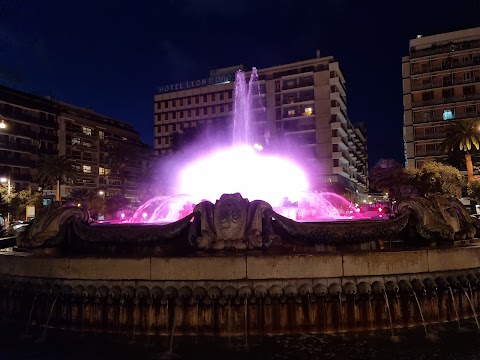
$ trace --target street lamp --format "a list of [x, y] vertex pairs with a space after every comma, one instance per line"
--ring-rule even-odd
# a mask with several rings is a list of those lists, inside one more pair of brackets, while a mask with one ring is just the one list
[[5, 129], [7, 126], [2, 115], [0, 113], [0, 129]]
[[[7, 204], [10, 204], [11, 185], [10, 177], [7, 178], [3, 177], [1, 178], [0, 179], [0, 183], [7, 183]], [[7, 229], [9, 226], [9, 220], [10, 214], [9, 209], [7, 213], [7, 218], [5, 224]]]

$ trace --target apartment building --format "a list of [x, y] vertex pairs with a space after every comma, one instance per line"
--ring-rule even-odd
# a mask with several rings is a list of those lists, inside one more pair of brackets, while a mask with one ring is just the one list
[[[34, 95], [0, 86], [0, 113], [3, 118], [4, 127], [0, 128], [0, 175], [9, 178], [16, 190], [31, 188], [36, 189], [35, 177], [37, 164], [42, 155], [66, 155], [75, 161], [81, 175], [75, 182], [61, 187], [61, 195], [66, 197], [73, 188], [88, 188], [95, 191], [103, 191], [106, 196], [119, 193], [123, 190], [127, 197], [138, 198], [141, 175], [146, 170], [153, 155], [148, 146], [141, 143], [139, 133], [135, 131], [131, 125], [99, 114], [87, 109], [81, 108], [55, 100]], [[122, 175], [109, 165], [108, 152], [113, 150], [117, 143], [133, 148], [139, 156], [127, 162]], [[55, 189], [45, 189], [44, 194], [53, 196]]]
[[448, 126], [455, 121], [477, 118], [480, 111], [480, 27], [430, 36], [418, 36], [414, 39], [410, 40], [409, 55], [402, 58], [404, 119], [404, 139], [406, 167], [421, 167], [425, 161], [438, 160], [445, 156], [440, 146], [446, 136]]
[[[348, 117], [345, 80], [337, 62], [333, 57], [322, 57], [317, 53], [317, 58], [257, 70], [258, 74], [258, 89], [253, 98], [253, 129], [254, 140], [265, 147], [277, 145], [278, 150], [285, 144], [296, 147], [304, 167], [308, 170], [310, 183], [313, 190], [321, 190], [349, 191], [353, 193], [365, 193], [368, 189], [368, 167], [366, 130], [364, 126], [353, 124]], [[175, 134], [183, 132], [186, 128], [202, 126], [231, 129], [234, 107], [235, 71], [244, 68], [241, 65], [212, 71], [209, 78], [162, 86], [154, 97], [154, 147], [157, 154], [163, 154], [171, 151]], [[246, 77], [250, 77], [250, 72], [246, 71]]]

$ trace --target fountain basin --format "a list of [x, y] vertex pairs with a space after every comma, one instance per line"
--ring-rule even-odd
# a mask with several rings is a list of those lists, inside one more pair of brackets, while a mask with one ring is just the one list
[[[440, 249], [431, 248], [414, 250], [258, 256], [251, 254], [224, 255], [220, 254], [180, 257], [109, 258], [91, 257], [59, 257], [16, 251], [0, 251], [0, 308], [3, 315], [15, 322], [30, 322], [42, 328], [52, 313], [48, 327], [88, 332], [103, 332], [151, 335], [203, 335], [226, 336], [245, 335], [249, 336], [267, 334], [337, 332], [421, 326], [420, 308], [427, 324], [462, 320], [474, 317], [473, 310], [479, 308], [480, 295], [477, 286], [480, 281], [480, 246], [473, 245], [461, 247]], [[429, 284], [424, 293], [418, 292], [418, 306], [412, 292], [414, 288], [403, 284], [427, 283], [426, 278], [439, 284], [436, 291]], [[439, 279], [449, 279], [452, 292], [443, 287]], [[467, 279], [468, 283], [454, 283], [452, 279]], [[468, 303], [465, 291], [469, 294], [473, 307]], [[386, 310], [385, 301], [389, 301], [390, 315]]]

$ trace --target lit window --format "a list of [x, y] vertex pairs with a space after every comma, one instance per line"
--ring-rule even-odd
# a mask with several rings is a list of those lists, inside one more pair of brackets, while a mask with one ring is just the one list
[[99, 139], [102, 139], [102, 141], [105, 137], [104, 131], [99, 130]]
[[82, 127], [82, 130], [83, 134], [90, 136], [92, 135], [92, 129], [88, 127]]
[[313, 111], [312, 107], [306, 107], [304, 113], [307, 117], [308, 116], [312, 115]]
[[110, 169], [106, 168], [105, 171], [105, 175], [108, 175], [106, 176], [110, 175], [111, 171]]
[[86, 173], [90, 174], [91, 172], [91, 166], [89, 165], [83, 165], [83, 173]]
[[99, 175], [105, 175], [105, 168], [103, 167], [99, 167]]
[[93, 144], [89, 141], [83, 141], [82, 145], [86, 147], [91, 147], [92, 145]]
[[291, 116], [295, 116], [295, 110], [293, 109], [289, 110], [288, 111], [288, 116], [293, 117]]
[[74, 137], [72, 139], [72, 145], [76, 145], [79, 144], [77, 145], [81, 144], [80, 138]]
[[451, 109], [446, 109], [448, 110], [444, 110], [443, 115], [443, 120], [447, 120], [454, 119], [455, 117], [455, 116]]

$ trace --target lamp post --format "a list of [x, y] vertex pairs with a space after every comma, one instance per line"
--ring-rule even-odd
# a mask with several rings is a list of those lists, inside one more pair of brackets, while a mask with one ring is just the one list
[[[10, 204], [11, 184], [11, 180], [9, 176], [8, 178], [2, 177], [0, 180], [1, 183], [7, 183], [7, 204]], [[10, 213], [8, 209], [7, 214], [7, 218], [5, 223], [6, 227], [7, 229], [9, 225], [9, 221]]]

